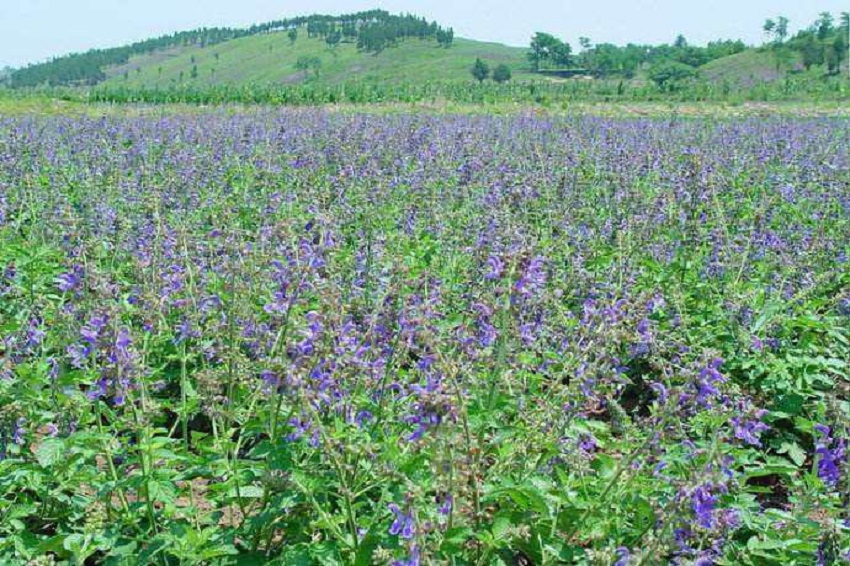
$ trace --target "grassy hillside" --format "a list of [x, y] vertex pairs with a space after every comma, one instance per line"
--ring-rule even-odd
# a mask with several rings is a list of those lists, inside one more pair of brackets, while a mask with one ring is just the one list
[[[164, 87], [179, 85], [198, 85], [261, 83], [293, 84], [310, 81], [331, 84], [353, 81], [407, 82], [432, 78], [444, 81], [470, 80], [469, 69], [477, 56], [485, 60], [492, 66], [502, 63], [509, 64], [516, 78], [530, 74], [525, 56], [526, 49], [456, 38], [450, 48], [439, 47], [435, 41], [410, 39], [376, 54], [361, 51], [352, 43], [342, 43], [331, 49], [322, 38], [309, 38], [303, 29], [293, 44], [283, 31], [240, 38], [209, 47], [188, 47], [158, 52], [133, 58], [127, 64], [107, 69], [107, 86]], [[317, 72], [296, 69], [298, 59], [316, 57], [322, 62]]]
[[700, 68], [700, 77], [712, 81], [726, 81], [743, 85], [775, 81], [785, 78], [788, 71], [800, 71], [802, 67], [797, 57], [791, 55], [779, 60], [773, 52], [760, 49], [749, 49], [743, 52], [709, 62]]

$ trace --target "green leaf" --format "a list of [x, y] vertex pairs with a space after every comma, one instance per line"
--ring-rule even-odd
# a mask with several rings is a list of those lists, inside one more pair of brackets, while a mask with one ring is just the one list
[[789, 415], [796, 416], [802, 414], [803, 407], [805, 402], [805, 398], [799, 394], [791, 393], [792, 394], [783, 395], [778, 401], [775, 407], [775, 410]]
[[380, 538], [377, 533], [381, 532], [375, 524], [368, 532], [359, 546], [355, 559], [354, 566], [371, 566], [373, 563], [373, 556], [374, 552], [378, 547], [380, 543]]
[[488, 500], [499, 499], [506, 497], [512, 500], [520, 510], [527, 511], [533, 511], [542, 514], [548, 514], [549, 508], [545, 498], [535, 486], [523, 486], [521, 487], [515, 487], [498, 489], [490, 493], [487, 498]]
[[57, 438], [46, 438], [38, 445], [35, 451], [35, 455], [38, 462], [42, 467], [47, 468], [52, 466], [57, 462], [63, 459], [66, 449], [64, 440]]
[[495, 519], [492, 529], [492, 531], [494, 538], [497, 542], [504, 539], [505, 536], [510, 527], [512, 522], [510, 518], [506, 516], [500, 516]]
[[246, 486], [242, 486], [238, 488], [235, 487], [228, 491], [227, 496], [233, 498], [239, 497], [246, 498], [260, 498], [264, 496], [264, 491], [262, 487], [253, 485]]
[[782, 454], [785, 454], [799, 467], [803, 466], [806, 460], [806, 456], [805, 452], [798, 444], [786, 442], [782, 444], [778, 452]]

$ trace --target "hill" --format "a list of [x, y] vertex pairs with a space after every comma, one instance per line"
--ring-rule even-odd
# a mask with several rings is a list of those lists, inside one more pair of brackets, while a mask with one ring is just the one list
[[314, 15], [274, 21], [243, 28], [206, 28], [167, 35], [124, 46], [70, 54], [14, 71], [9, 78], [12, 87], [121, 85], [146, 88], [246, 84], [291, 84], [305, 82], [332, 84], [359, 79], [376, 80], [387, 83], [420, 81], [424, 78], [435, 78], [446, 81], [469, 77], [468, 72], [476, 57], [480, 57], [494, 64], [507, 63], [520, 73], [526, 65], [525, 50], [497, 44], [456, 39], [452, 29], [410, 14], [393, 15], [381, 9], [342, 15]]
[[799, 72], [802, 68], [797, 57], [793, 57], [777, 61], [776, 54], [769, 50], [755, 49], [748, 49], [746, 51], [711, 61], [700, 67], [700, 75], [703, 80], [716, 82], [726, 81], [744, 86], [765, 82], [771, 82], [784, 79], [789, 71]]
[[283, 31], [234, 39], [221, 44], [201, 48], [196, 46], [156, 52], [131, 58], [126, 64], [106, 69], [106, 86], [157, 88], [183, 85], [198, 86], [246, 84], [292, 84], [308, 82], [330, 84], [357, 81], [392, 83], [416, 82], [425, 78], [437, 78], [445, 81], [470, 80], [469, 69], [476, 58], [482, 58], [493, 66], [505, 62], [516, 75], [528, 74], [524, 49], [458, 38], [447, 48], [440, 47], [433, 39], [409, 39], [392, 47], [375, 52], [366, 52], [353, 42], [341, 42], [334, 47], [329, 46], [324, 39], [300, 33], [293, 43]]

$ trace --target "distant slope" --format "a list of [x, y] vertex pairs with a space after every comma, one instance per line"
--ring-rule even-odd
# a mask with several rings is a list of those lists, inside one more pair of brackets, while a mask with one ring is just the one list
[[352, 40], [365, 52], [379, 52], [410, 39], [431, 40], [441, 46], [450, 47], [454, 38], [454, 31], [412, 14], [391, 14], [384, 10], [370, 10], [351, 14], [329, 15], [317, 14], [273, 21], [242, 28], [204, 28], [157, 37], [127, 45], [60, 56], [13, 71], [10, 79], [12, 88], [51, 86], [79, 86], [99, 84], [107, 78], [107, 70], [113, 67], [125, 67], [134, 59], [158, 58], [171, 52], [181, 52], [187, 49], [202, 49], [239, 38], [264, 36], [270, 33], [284, 31], [294, 33], [300, 28], [310, 37], [318, 37], [328, 41], [326, 45]]
[[784, 79], [789, 70], [799, 71], [803, 68], [795, 54], [789, 54], [790, 58], [784, 59], [778, 62], [774, 52], [760, 49], [747, 49], [746, 51], [712, 61], [700, 67], [700, 78], [712, 82], [726, 82], [743, 86], [749, 86], [762, 82], [771, 82]]
[[[353, 43], [344, 42], [330, 48], [322, 38], [309, 38], [301, 29], [298, 37], [293, 44], [283, 31], [235, 39], [218, 45], [175, 49], [132, 58], [127, 64], [107, 69], [106, 85], [150, 88], [183, 85], [202, 86], [228, 84], [291, 84], [311, 81], [326, 84], [335, 84], [354, 81], [375, 81], [395, 83], [435, 80], [447, 81], [470, 80], [469, 70], [477, 56], [485, 60], [493, 67], [504, 62], [511, 68], [515, 76], [528, 74], [525, 49], [457, 38], [449, 48], [441, 47], [433, 40], [410, 39], [376, 53], [363, 52]], [[299, 70], [296, 66], [301, 58], [317, 58], [322, 62], [317, 70]]]

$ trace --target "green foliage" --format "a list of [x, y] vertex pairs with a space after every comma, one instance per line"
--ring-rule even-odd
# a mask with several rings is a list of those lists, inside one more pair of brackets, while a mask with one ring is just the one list
[[471, 75], [480, 83], [481, 83], [489, 77], [490, 73], [490, 67], [486, 62], [479, 58], [477, 58], [474, 63], [470, 70]]
[[534, 71], [538, 71], [544, 68], [559, 68], [572, 66], [572, 49], [570, 45], [550, 34], [541, 32], [538, 32], [532, 37], [530, 46], [531, 51], [527, 54]]
[[326, 35], [325, 40], [329, 47], [334, 48], [339, 44], [342, 39], [342, 35], [340, 31], [334, 30]]
[[307, 74], [312, 71], [314, 78], [318, 78], [322, 65], [322, 59], [318, 57], [308, 57], [301, 57], [296, 61], [295, 68], [298, 70], [303, 71]]
[[651, 68], [649, 72], [649, 78], [661, 89], [667, 91], [674, 91], [678, 89], [682, 82], [695, 76], [696, 72], [692, 67], [676, 61], [665, 61], [658, 63]]
[[838, 19], [841, 25], [835, 26], [836, 19], [830, 12], [822, 12], [815, 22], [786, 41], [787, 31], [783, 37], [780, 33], [780, 22], [774, 24], [772, 50], [776, 56], [777, 68], [787, 67], [795, 55], [799, 56], [803, 66], [807, 71], [824, 65], [828, 74], [838, 74], [842, 63], [847, 57], [847, 47], [848, 27], [846, 16], [844, 12]]
[[511, 70], [509, 66], [505, 64], [500, 64], [493, 69], [492, 77], [495, 82], [500, 84], [505, 83], [511, 80], [512, 76]]

